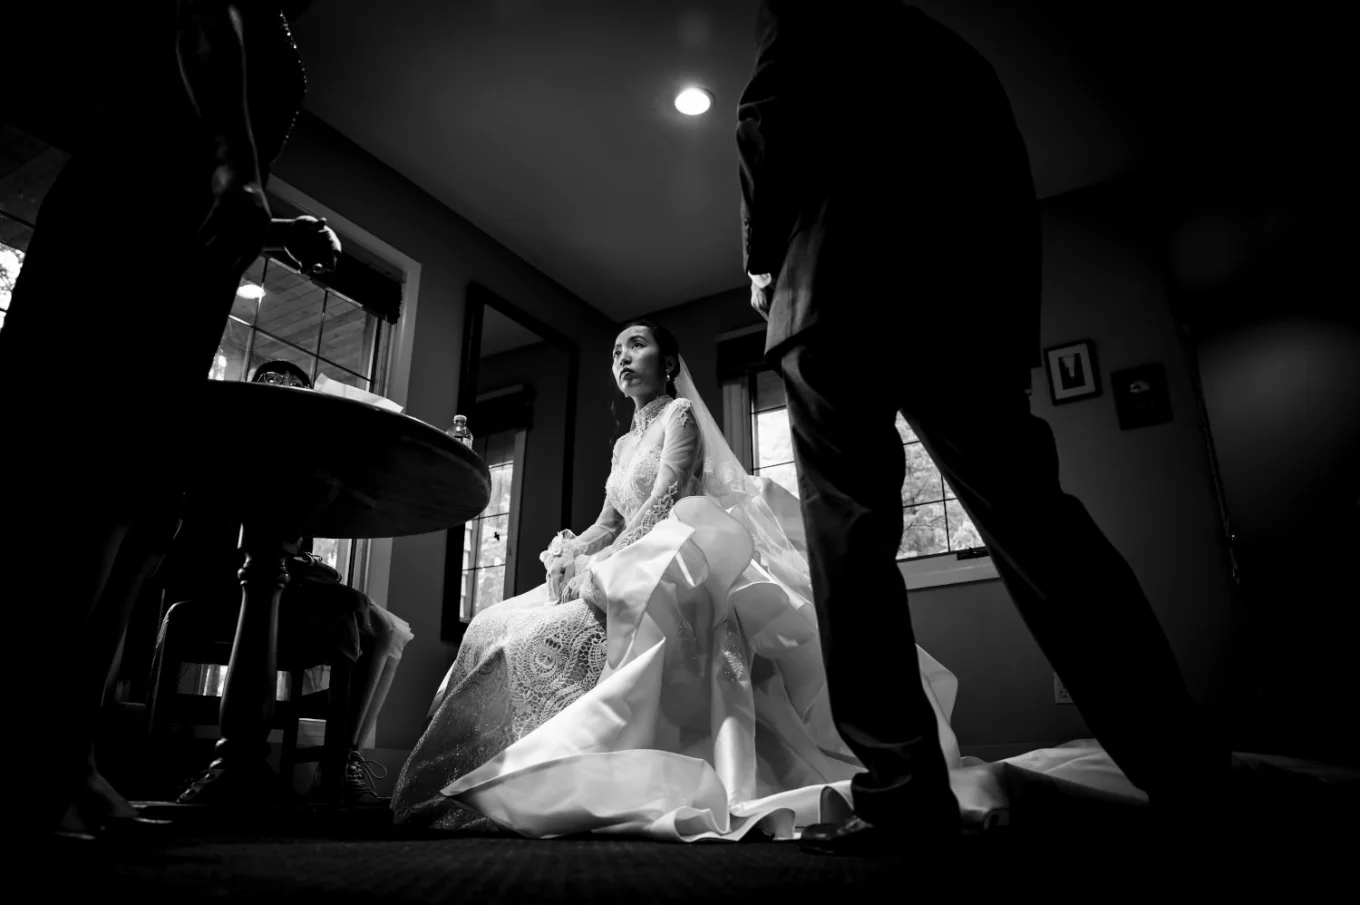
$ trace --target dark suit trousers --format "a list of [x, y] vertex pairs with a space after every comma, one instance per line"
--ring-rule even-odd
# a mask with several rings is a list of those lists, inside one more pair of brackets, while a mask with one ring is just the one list
[[[1210, 739], [1187, 691], [1172, 652], [1133, 572], [1079, 502], [1060, 488], [1057, 449], [1047, 423], [1030, 414], [1027, 396], [1012, 375], [925, 368], [880, 352], [897, 344], [831, 341], [812, 330], [777, 354], [786, 388], [815, 599], [834, 718], [839, 731], [867, 769], [852, 782], [856, 812], [871, 823], [915, 828], [935, 820], [946, 797], [953, 807], [934, 717], [919, 681], [905, 585], [895, 558], [903, 528], [904, 453], [894, 425], [896, 411], [903, 413], [976, 525], [1019, 612], [1094, 732], [1127, 776], [1153, 798], [1180, 797], [1212, 771], [1228, 769], [1230, 754]], [[925, 380], [932, 371], [948, 377]]]

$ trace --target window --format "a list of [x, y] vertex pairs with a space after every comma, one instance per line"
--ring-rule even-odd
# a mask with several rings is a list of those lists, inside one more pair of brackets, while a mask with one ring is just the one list
[[4, 321], [15, 282], [21, 269], [24, 257], [24, 252], [18, 248], [13, 247], [0, 240], [0, 329], [3, 329]]
[[[901, 492], [905, 525], [898, 552], [899, 560], [957, 552], [985, 546], [971, 520], [903, 417], [899, 413], [896, 423], [906, 459], [906, 475]], [[773, 371], [763, 370], [750, 375], [751, 423], [754, 473], [770, 479], [799, 495], [783, 383]]]
[[69, 159], [70, 155], [23, 131], [7, 124], [0, 126], [0, 329], [2, 329], [13, 289], [23, 264], [41, 204], [52, 184]]
[[[901, 493], [905, 525], [898, 552], [900, 567], [909, 589], [993, 579], [999, 577], [975, 527], [905, 420], [899, 415], [896, 426], [904, 448], [907, 470]], [[799, 494], [782, 381], [764, 362], [765, 326], [759, 325], [717, 337], [718, 376], [722, 386], [724, 433], [736, 456], [749, 470]]]
[[492, 480], [490, 502], [483, 512], [465, 525], [463, 541], [460, 616], [467, 621], [487, 607], [514, 594], [515, 555], [522, 470], [527, 431], [507, 430], [474, 439], [474, 449], [487, 464]]
[[[227, 381], [246, 381], [255, 367], [267, 361], [284, 360], [301, 367], [314, 384], [320, 375], [368, 391], [379, 393], [383, 321], [350, 298], [313, 281], [272, 257], [262, 256], [253, 263], [243, 277], [208, 378]], [[362, 560], [359, 540], [315, 538], [311, 549], [353, 586], [362, 581], [355, 568]]]
[[320, 375], [367, 391], [378, 392], [374, 387], [382, 321], [358, 303], [303, 276], [288, 265], [263, 255], [250, 266], [243, 278], [209, 376], [223, 380], [246, 379], [251, 370], [267, 360], [286, 360], [298, 366], [315, 382]]

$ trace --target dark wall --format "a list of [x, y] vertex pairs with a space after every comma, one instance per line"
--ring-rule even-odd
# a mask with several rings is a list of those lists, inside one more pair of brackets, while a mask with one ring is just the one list
[[1344, 174], [1311, 159], [1276, 157], [1269, 166], [1200, 168], [1176, 174], [1175, 204], [1170, 204], [1169, 273], [1179, 318], [1191, 329], [1240, 569], [1242, 608], [1248, 621], [1244, 655], [1246, 685], [1238, 720], [1255, 730], [1248, 743], [1326, 758], [1351, 752], [1348, 713], [1359, 689], [1352, 666], [1357, 622], [1349, 557], [1360, 542], [1360, 325], [1351, 277], [1354, 229], [1336, 202]]
[[[1098, 398], [1052, 407], [1042, 370], [1033, 372], [1033, 411], [1052, 425], [1062, 462], [1063, 487], [1081, 499], [1139, 577], [1182, 665], [1193, 693], [1221, 716], [1231, 700], [1234, 613], [1208, 453], [1199, 424], [1192, 375], [1171, 311], [1160, 234], [1128, 209], [1146, 187], [1126, 185], [1054, 198], [1043, 202], [1045, 271], [1042, 340], [1045, 347], [1085, 337], [1095, 343], [1104, 391]], [[1082, 737], [1089, 733], [1076, 707], [1054, 703], [1053, 670], [1020, 620], [1001, 582], [993, 580], [914, 591], [909, 599], [919, 644], [957, 675], [961, 684], [953, 722], [966, 752], [993, 757]], [[756, 322], [743, 289], [661, 312], [652, 317], [678, 333], [705, 400], [721, 420], [715, 350], [717, 334]], [[1134, 431], [1120, 430], [1109, 383], [1110, 372], [1155, 361], [1167, 369], [1173, 421]], [[1099, 605], [1100, 588], [1091, 588], [1092, 605]], [[966, 332], [953, 339], [966, 347]]]

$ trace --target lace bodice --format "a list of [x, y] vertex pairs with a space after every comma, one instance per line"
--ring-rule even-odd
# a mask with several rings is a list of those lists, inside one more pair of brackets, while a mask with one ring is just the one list
[[[666, 451], [668, 426], [672, 426], [671, 455], [667, 463], [672, 472], [665, 488], [669, 490], [670, 503], [697, 492], [701, 459], [696, 446], [678, 450], [674, 435], [675, 429], [685, 427], [689, 417], [689, 403], [685, 400], [673, 400], [663, 396], [652, 405], [662, 404], [653, 418], [646, 412], [639, 413], [641, 424], [636, 419], [634, 430], [620, 438], [615, 445], [610, 475], [606, 483], [606, 500], [625, 521], [633, 521], [656, 489]], [[671, 420], [678, 419], [673, 427]]]

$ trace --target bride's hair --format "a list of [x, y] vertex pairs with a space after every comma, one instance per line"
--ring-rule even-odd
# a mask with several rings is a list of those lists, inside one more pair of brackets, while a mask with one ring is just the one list
[[[673, 398], [678, 398], [678, 392], [674, 380], [678, 373], [678, 366], [680, 351], [678, 340], [670, 330], [648, 319], [641, 318], [630, 320], [619, 327], [621, 331], [633, 326], [640, 326], [648, 328], [657, 344], [660, 352], [663, 369], [667, 358], [676, 359], [677, 367], [676, 373], [668, 376], [663, 392]], [[619, 391], [611, 399], [611, 409], [617, 429], [611, 443], [630, 429], [635, 408], [626, 395]]]

